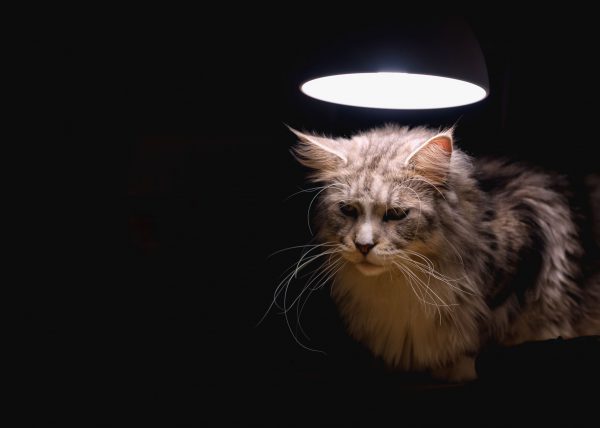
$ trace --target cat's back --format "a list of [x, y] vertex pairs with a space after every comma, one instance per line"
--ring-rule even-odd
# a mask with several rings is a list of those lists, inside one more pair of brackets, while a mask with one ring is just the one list
[[480, 190], [492, 197], [501, 197], [513, 199], [531, 196], [537, 199], [542, 191], [547, 196], [559, 197], [568, 190], [568, 182], [564, 176], [527, 164], [499, 158], [484, 158], [474, 161], [474, 177]]
[[[473, 177], [479, 190], [483, 192], [485, 204], [491, 204], [506, 211], [523, 211], [539, 218], [535, 225], [540, 226], [540, 221], [549, 217], [562, 220], [567, 224], [575, 223], [581, 242], [591, 251], [600, 257], [600, 173], [561, 174], [521, 162], [516, 162], [501, 158], [482, 158], [474, 161]], [[548, 224], [554, 228], [561, 224]]]
[[[491, 307], [498, 310], [519, 311], [528, 325], [540, 319], [546, 320], [548, 327], [535, 329], [543, 333], [538, 339], [595, 331], [599, 328], [597, 321], [600, 316], [600, 255], [598, 233], [598, 200], [600, 179], [581, 176], [570, 176], [542, 170], [541, 168], [500, 159], [482, 159], [475, 162], [473, 177], [483, 195], [481, 232], [483, 237], [490, 240], [490, 252], [494, 267], [494, 281], [498, 286], [490, 295]], [[515, 342], [522, 333], [524, 338], [532, 339], [524, 326], [515, 329]], [[514, 295], [519, 298], [507, 307], [510, 295]], [[570, 328], [563, 327], [566, 319], [573, 320]], [[514, 320], [515, 327], [520, 323]], [[586, 327], [580, 329], [576, 324]]]
[[[568, 240], [577, 241], [578, 230], [575, 224], [575, 219], [569, 201], [569, 184], [565, 177], [554, 173], [547, 172], [523, 163], [513, 162], [503, 159], [493, 159], [485, 158], [475, 161], [473, 176], [476, 185], [482, 194], [480, 211], [482, 216], [480, 226], [484, 234], [488, 229], [492, 241], [497, 242], [499, 252], [505, 251], [508, 258], [511, 253], [528, 250], [537, 253], [550, 253], [554, 245], [561, 242], [569, 246]], [[577, 253], [578, 243], [573, 241], [571, 251]], [[492, 250], [496, 250], [496, 245], [492, 245]]]

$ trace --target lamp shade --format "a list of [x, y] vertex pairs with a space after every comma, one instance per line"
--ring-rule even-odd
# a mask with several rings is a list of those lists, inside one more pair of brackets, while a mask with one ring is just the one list
[[489, 92], [489, 84], [485, 60], [476, 37], [464, 19], [452, 17], [430, 19], [425, 23], [421, 22], [417, 25], [397, 25], [354, 32], [340, 38], [322, 49], [315, 63], [300, 85], [302, 92], [316, 99], [340, 104], [363, 107], [397, 109], [430, 109], [451, 107], [474, 103], [486, 97]]

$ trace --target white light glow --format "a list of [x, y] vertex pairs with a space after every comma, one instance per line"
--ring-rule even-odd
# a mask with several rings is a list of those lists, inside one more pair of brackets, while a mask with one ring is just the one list
[[301, 86], [301, 90], [307, 95], [320, 100], [339, 104], [362, 107], [393, 109], [430, 109], [451, 107], [474, 103], [486, 97], [487, 93], [485, 89], [472, 83], [455, 79], [430, 75], [388, 72], [366, 73], [336, 75], [319, 78], [306, 82]]

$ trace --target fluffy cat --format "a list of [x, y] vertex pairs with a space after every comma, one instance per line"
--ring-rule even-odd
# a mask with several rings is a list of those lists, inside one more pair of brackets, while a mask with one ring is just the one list
[[[294, 271], [325, 255], [324, 268], [309, 282], [331, 282], [331, 293], [350, 334], [392, 367], [406, 371], [426, 371], [438, 378], [453, 381], [471, 380], [476, 377], [474, 360], [481, 348], [489, 344], [513, 345], [527, 341], [600, 334], [600, 272], [597, 248], [600, 242], [598, 219], [587, 218], [590, 230], [581, 228], [582, 212], [569, 202], [567, 179], [503, 160], [474, 160], [453, 145], [452, 129], [440, 131], [421, 127], [413, 128], [387, 125], [351, 137], [335, 139], [293, 131], [300, 140], [293, 153], [302, 164], [312, 169], [311, 181], [319, 183], [316, 223], [319, 255], [302, 258]], [[595, 198], [587, 204], [598, 209], [599, 178], [595, 176]], [[289, 285], [290, 277], [279, 286], [276, 294]]]

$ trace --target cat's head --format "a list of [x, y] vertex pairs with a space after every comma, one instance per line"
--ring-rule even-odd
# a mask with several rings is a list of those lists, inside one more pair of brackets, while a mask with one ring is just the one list
[[316, 221], [321, 241], [337, 244], [341, 255], [355, 266], [358, 271], [367, 276], [378, 275], [403, 262], [403, 258], [419, 259], [420, 255], [430, 257], [442, 245], [443, 233], [441, 226], [438, 200], [454, 194], [447, 191], [453, 151], [452, 130], [437, 131], [424, 128], [387, 126], [345, 138], [330, 138], [293, 131], [300, 140], [293, 153], [302, 164], [312, 169], [311, 179], [323, 186], [317, 210]]

